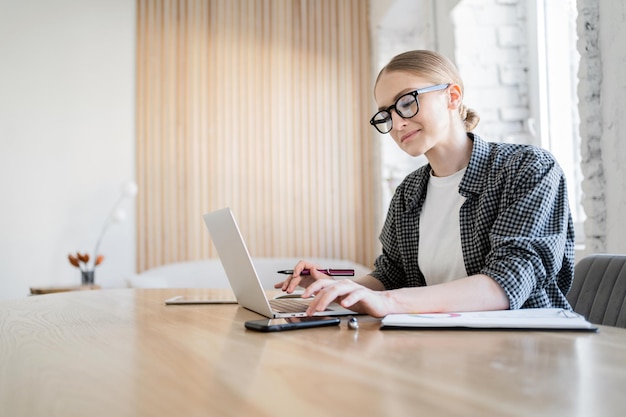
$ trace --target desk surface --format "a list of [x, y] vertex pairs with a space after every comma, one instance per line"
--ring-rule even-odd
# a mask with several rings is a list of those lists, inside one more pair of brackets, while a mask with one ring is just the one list
[[0, 416], [14, 416], [328, 416], [622, 416], [626, 407], [626, 330], [601, 326], [599, 333], [520, 331], [397, 330], [379, 331], [379, 319], [361, 316], [359, 331], [349, 330], [344, 322], [337, 328], [320, 328], [267, 334], [245, 330], [242, 322], [261, 317], [234, 304], [165, 306], [163, 300], [177, 294], [211, 294], [224, 299], [224, 290], [127, 289], [59, 293], [0, 303]]

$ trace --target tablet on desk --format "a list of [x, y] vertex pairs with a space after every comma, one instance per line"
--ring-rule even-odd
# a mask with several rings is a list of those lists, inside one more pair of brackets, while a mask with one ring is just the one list
[[189, 295], [179, 295], [165, 300], [165, 305], [178, 305], [201, 304], [237, 304], [237, 301], [233, 298], [218, 299], [214, 298], [209, 298], [205, 296]]

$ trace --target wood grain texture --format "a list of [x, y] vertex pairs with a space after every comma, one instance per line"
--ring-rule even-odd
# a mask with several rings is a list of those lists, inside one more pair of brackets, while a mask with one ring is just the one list
[[245, 330], [242, 323], [260, 316], [234, 305], [164, 306], [164, 299], [181, 294], [229, 298], [229, 290], [124, 289], [48, 294], [15, 301], [0, 302], [0, 415], [5, 416], [246, 416], [330, 416], [345, 415], [452, 416], [622, 416], [626, 403], [622, 390], [626, 383], [626, 330], [601, 326], [599, 333], [504, 331], [379, 331], [380, 320], [361, 316], [359, 331], [349, 330], [344, 322], [338, 328], [323, 328], [268, 334]]
[[372, 83], [366, 1], [357, 0], [319, 1], [278, 0], [138, 0], [137, 59], [137, 178], [140, 191], [137, 204], [137, 270], [141, 271], [166, 263], [217, 257], [201, 220], [202, 213], [230, 206], [237, 217], [253, 256], [321, 257], [346, 259], [371, 266], [378, 252], [379, 214], [378, 145], [368, 121], [373, 108]]

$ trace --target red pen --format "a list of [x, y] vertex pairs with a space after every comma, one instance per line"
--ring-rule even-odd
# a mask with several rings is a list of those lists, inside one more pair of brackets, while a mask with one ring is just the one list
[[[321, 272], [329, 276], [354, 276], [355, 272], [353, 269], [332, 269], [317, 269], [317, 271]], [[294, 270], [281, 270], [276, 273], [282, 274], [293, 275]], [[300, 274], [301, 276], [310, 275], [310, 271], [308, 269], [304, 269]]]

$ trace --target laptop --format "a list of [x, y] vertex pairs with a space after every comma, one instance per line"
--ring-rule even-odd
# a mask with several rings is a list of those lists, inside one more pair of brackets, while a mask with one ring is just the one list
[[[204, 220], [237, 301], [241, 306], [269, 318], [298, 317], [304, 317], [310, 299], [294, 298], [276, 299], [268, 300], [231, 209], [227, 207], [204, 215]], [[333, 303], [324, 311], [313, 314], [319, 316], [353, 315], [358, 313], [344, 308], [337, 303]]]

